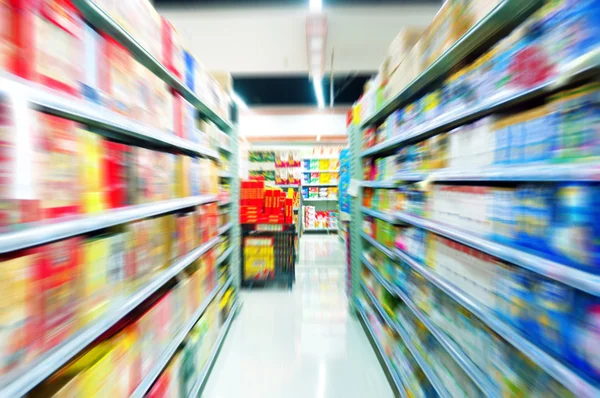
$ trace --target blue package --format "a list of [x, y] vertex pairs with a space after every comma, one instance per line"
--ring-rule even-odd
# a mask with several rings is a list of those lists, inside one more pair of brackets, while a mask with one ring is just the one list
[[600, 298], [591, 296], [579, 291], [574, 306], [574, 311], [569, 332], [568, 349], [568, 358], [571, 363], [596, 379], [600, 379]]
[[509, 322], [526, 333], [529, 333], [534, 325], [534, 318], [532, 309], [533, 297], [532, 293], [533, 279], [532, 274], [527, 270], [515, 267], [506, 273], [506, 281], [505, 292], [508, 312], [504, 314]]
[[543, 278], [540, 278], [535, 284], [535, 327], [532, 334], [537, 335], [541, 344], [551, 351], [559, 356], [563, 357], [567, 357], [570, 320], [571, 314], [573, 310], [574, 298], [574, 290], [570, 287], [560, 283]]
[[502, 123], [495, 132], [496, 143], [495, 144], [495, 156], [494, 163], [498, 165], [503, 165], [509, 163], [510, 157], [510, 129], [506, 123]]
[[522, 246], [530, 248], [545, 253], [550, 252], [549, 247], [549, 243], [551, 236], [550, 232], [552, 224], [553, 214], [553, 209], [554, 187], [546, 185], [526, 185], [518, 188], [517, 193], [518, 202], [517, 229], [517, 242]]
[[191, 91], [195, 92], [195, 83], [196, 61], [192, 54], [184, 50], [185, 74], [185, 84]]
[[558, 186], [554, 201], [555, 205], [552, 235], [550, 244], [554, 254], [566, 262], [584, 269], [589, 272], [600, 273], [600, 225], [598, 221], [600, 216], [600, 188], [596, 185], [581, 183], [565, 183]]

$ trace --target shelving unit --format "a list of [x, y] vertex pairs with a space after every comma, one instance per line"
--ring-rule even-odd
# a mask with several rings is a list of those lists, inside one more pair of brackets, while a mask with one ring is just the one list
[[[447, 295], [458, 308], [462, 307], [499, 336], [507, 346], [525, 356], [544, 373], [576, 396], [593, 397], [600, 395], [600, 382], [566, 359], [556, 354], [483, 303], [482, 299], [464, 291], [437, 272], [434, 264], [425, 265], [399, 249], [385, 246], [363, 231], [361, 222], [366, 215], [399, 227], [410, 227], [446, 238], [531, 272], [542, 277], [576, 289], [577, 293], [600, 297], [600, 276], [564, 263], [559, 259], [511, 243], [500, 243], [487, 236], [480, 236], [456, 226], [400, 212], [372, 209], [363, 206], [363, 189], [395, 189], [414, 183], [422, 191], [439, 182], [464, 183], [469, 186], [479, 182], [495, 187], [529, 183], [576, 182], [587, 183], [600, 181], [600, 164], [595, 160], [567, 163], [535, 163], [512, 165], [417, 170], [403, 169], [390, 178], [380, 181], [363, 181], [363, 160], [394, 155], [401, 149], [474, 122], [491, 115], [533, 108], [552, 96], [593, 81], [600, 75], [600, 50], [596, 49], [564, 65], [554, 78], [526, 89], [499, 92], [469, 106], [462, 106], [404, 130], [397, 135], [367, 149], [362, 147], [363, 129], [377, 127], [395, 111], [412, 103], [440, 87], [440, 83], [463, 62], [468, 64], [504, 37], [541, 7], [543, 1], [504, 0], [400, 92], [364, 120], [348, 127], [352, 160], [351, 174], [354, 180], [361, 181], [359, 193], [352, 198], [351, 217], [359, 221], [351, 224], [351, 295], [356, 298], [364, 293], [373, 309], [386, 324], [399, 335], [439, 395], [450, 396], [443, 380], [434, 373], [424, 354], [411, 340], [410, 333], [387, 313], [362, 280], [361, 274], [373, 275], [370, 283], [377, 283], [420, 321], [439, 344], [481, 391], [485, 396], [498, 397], [505, 393], [489, 371], [476, 365], [476, 359], [470, 357], [460, 344], [435, 323], [430, 314], [420, 308], [399, 280], [389, 281], [365, 253], [367, 249], [378, 252], [398, 267], [416, 272], [442, 296]], [[393, 387], [399, 388], [391, 361], [384, 355], [358, 299], [350, 301], [364, 322], [366, 331], [374, 341], [374, 348], [383, 357], [381, 361]]]
[[[338, 228], [309, 228], [305, 227], [305, 203], [314, 205], [317, 211], [331, 211], [336, 210], [338, 215], [338, 227], [340, 222], [339, 215], [339, 198], [323, 197], [304, 197], [304, 188], [338, 188], [338, 196], [339, 194], [339, 168], [326, 168], [331, 165], [320, 165], [324, 169], [310, 170], [307, 169], [307, 163], [311, 168], [312, 160], [326, 160], [339, 162], [339, 156], [304, 156], [302, 160], [303, 169], [300, 189], [301, 205], [300, 221], [302, 225], [301, 232], [328, 232], [337, 231]], [[336, 182], [326, 183], [309, 183], [305, 182], [306, 175], [313, 174], [320, 174], [322, 173], [336, 173], [337, 177]]]
[[[83, 353], [100, 339], [108, 338], [129, 322], [129, 316], [143, 308], [148, 301], [160, 297], [187, 268], [218, 245], [227, 234], [229, 247], [216, 261], [216, 267], [229, 263], [226, 282], [215, 286], [189, 318], [183, 321], [149, 371], [142, 375], [142, 380], [131, 396], [142, 397], [148, 393], [207, 309], [229, 289], [239, 287], [240, 281], [239, 253], [232, 248], [239, 247], [239, 235], [238, 209], [239, 197], [237, 132], [234, 126], [238, 116], [234, 107], [232, 122], [226, 120], [207, 105], [163, 64], [152, 55], [92, 0], [73, 0], [74, 5], [94, 28], [109, 35], [125, 48], [145, 67], [178, 92], [199, 111], [200, 118], [209, 120], [230, 137], [231, 146], [220, 146], [215, 150], [139, 122], [81, 98], [60, 93], [38, 84], [4, 73], [0, 73], [0, 97], [12, 100], [16, 105], [37, 110], [101, 130], [104, 137], [132, 146], [141, 146], [149, 149], [220, 161], [220, 153], [229, 159], [231, 169], [220, 173], [219, 178], [229, 180], [231, 188], [230, 200], [218, 204], [227, 207], [232, 216], [228, 223], [220, 228], [217, 236], [175, 259], [169, 266], [154, 273], [133, 292], [114, 294], [107, 302], [108, 311], [75, 332], [57, 345], [16, 370], [8, 372], [0, 378], [0, 396], [13, 397], [26, 396], [43, 382]], [[164, 215], [218, 201], [216, 195], [200, 195], [131, 206], [45, 222], [23, 225], [17, 230], [0, 234], [0, 253], [4, 254], [69, 238], [148, 218]], [[194, 390], [199, 395], [234, 317], [240, 307], [240, 302], [236, 301], [212, 350], [209, 360]]]

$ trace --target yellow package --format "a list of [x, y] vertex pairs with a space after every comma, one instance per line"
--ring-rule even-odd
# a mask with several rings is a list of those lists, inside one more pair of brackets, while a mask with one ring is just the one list
[[177, 156], [176, 163], [176, 188], [175, 192], [177, 198], [182, 198], [190, 196], [190, 169], [191, 157], [181, 155]]
[[89, 213], [99, 212], [106, 209], [106, 204], [103, 192], [103, 183], [104, 179], [101, 161], [103, 157], [102, 136], [83, 129], [78, 129], [78, 133], [80, 146], [81, 160], [81, 179], [83, 208], [84, 212]]
[[108, 281], [107, 277], [108, 265], [109, 241], [104, 237], [85, 240], [83, 247], [83, 253], [84, 260], [82, 265], [83, 279], [83, 288], [84, 296], [83, 303], [81, 307], [82, 313], [80, 319], [84, 325], [96, 319], [102, 315], [106, 309], [107, 301], [107, 291]]
[[329, 170], [330, 168], [330, 163], [329, 159], [320, 159], [319, 162], [319, 170]]
[[330, 182], [331, 178], [331, 174], [329, 173], [320, 173], [319, 179], [319, 183], [324, 184], [326, 184]]

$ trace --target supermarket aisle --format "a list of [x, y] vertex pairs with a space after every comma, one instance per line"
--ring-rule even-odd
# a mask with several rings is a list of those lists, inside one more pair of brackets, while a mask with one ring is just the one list
[[296, 284], [292, 292], [281, 290], [256, 290], [242, 294], [244, 305], [230, 332], [204, 391], [204, 397], [215, 398], [251, 397], [270, 398], [314, 398], [392, 397], [393, 393], [358, 320], [348, 314], [348, 305], [344, 290], [344, 255], [337, 236], [309, 235], [301, 239]]

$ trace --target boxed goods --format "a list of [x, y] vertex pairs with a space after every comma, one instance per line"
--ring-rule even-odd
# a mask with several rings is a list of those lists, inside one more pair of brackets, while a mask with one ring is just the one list
[[32, 3], [28, 0], [15, 0], [11, 2], [13, 9], [13, 16], [14, 40], [16, 48], [14, 73], [22, 77], [71, 94], [78, 94], [83, 76], [81, 61], [83, 57], [83, 45], [82, 34], [83, 24], [75, 8], [70, 0], [61, 0], [57, 1], [43, 0]]
[[35, 297], [36, 292], [32, 272], [38, 265], [41, 260], [41, 250], [31, 249], [0, 256], [0, 323], [2, 327], [0, 342], [0, 375], [21, 367], [33, 358], [39, 352], [42, 335], [41, 331], [36, 324], [38, 318], [35, 307], [30, 304]]
[[423, 29], [408, 26], [403, 28], [394, 39], [388, 48], [387, 57], [383, 64], [387, 64], [384, 68], [385, 72], [382, 76], [384, 80], [393, 75], [407, 55], [407, 54], [417, 42], [423, 33]]
[[34, 267], [35, 283], [37, 291], [33, 300], [38, 316], [38, 336], [43, 336], [42, 345], [45, 350], [51, 349], [69, 337], [77, 327], [76, 316], [80, 300], [78, 293], [78, 282], [81, 271], [81, 266], [80, 238], [71, 238], [58, 242], [49, 244], [43, 247], [41, 261]]
[[274, 237], [246, 237], [244, 240], [244, 279], [252, 279], [256, 278], [261, 279], [265, 279], [274, 273], [275, 266], [274, 253]]
[[186, 69], [186, 65], [185, 56], [181, 40], [177, 32], [170, 22], [164, 18], [161, 18], [162, 40], [162, 50], [163, 48], [162, 63], [181, 80], [185, 79]]
[[99, 236], [90, 238], [83, 242], [81, 247], [82, 257], [82, 263], [81, 276], [82, 274], [83, 296], [80, 305], [80, 319], [83, 324], [87, 324], [100, 317], [105, 312], [107, 303], [109, 298], [109, 289], [108, 278], [109, 266], [108, 262], [111, 258], [107, 255], [110, 249], [109, 242], [106, 236]]
[[127, 186], [130, 181], [127, 178], [127, 168], [133, 166], [127, 163], [128, 155], [130, 148], [126, 145], [107, 140], [103, 140], [104, 148], [104, 180], [101, 184], [105, 187], [107, 208], [113, 209], [122, 207], [126, 205], [135, 204], [128, 196]]
[[105, 34], [104, 39], [106, 44], [104, 56], [107, 62], [106, 72], [103, 77], [102, 89], [110, 96], [110, 101], [109, 108], [118, 113], [129, 116], [133, 113], [135, 93], [136, 92], [135, 81], [132, 77], [132, 71], [134, 71], [137, 63], [126, 48], [111, 37]]
[[11, 0], [0, 0], [0, 70], [12, 70], [15, 53], [15, 45], [13, 35], [14, 35], [13, 22], [13, 10]]
[[82, 25], [82, 34], [84, 50], [84, 63], [82, 79], [80, 86], [80, 91], [83, 97], [94, 103], [107, 106], [109, 105], [107, 94], [104, 90], [107, 88], [103, 80], [108, 72], [108, 63], [105, 57], [108, 45], [104, 36], [98, 32], [90, 25], [84, 22]]
[[83, 209], [85, 213], [94, 213], [106, 210], [106, 202], [104, 192], [104, 151], [103, 138], [99, 135], [90, 131], [80, 128], [78, 130], [80, 146], [79, 151], [82, 157], [81, 177], [81, 183], [83, 199]]

